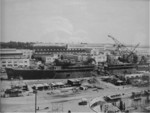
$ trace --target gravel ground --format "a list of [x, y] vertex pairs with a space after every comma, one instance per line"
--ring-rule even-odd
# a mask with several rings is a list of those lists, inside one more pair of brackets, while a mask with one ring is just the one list
[[[102, 97], [108, 95], [122, 93], [126, 93], [124, 94], [130, 93], [134, 91], [139, 91], [144, 90], [150, 88], [148, 87], [142, 87], [140, 88], [128, 86], [115, 86], [109, 83], [107, 83], [100, 81], [100, 82], [99, 86], [105, 89], [100, 90], [97, 90], [93, 91], [93, 89], [89, 89], [85, 91], [81, 91], [78, 93], [72, 94], [65, 96], [59, 96], [49, 95], [46, 93], [50, 91], [38, 91], [37, 102], [37, 106], [41, 109], [36, 112], [51, 112], [53, 111], [58, 112], [56, 111], [62, 112], [66, 112], [69, 110], [71, 110], [73, 112], [94, 112], [89, 108], [89, 104], [88, 104], [84, 106], [79, 106], [78, 103], [82, 98], [87, 98], [89, 102], [90, 101], [94, 98], [99, 97], [99, 96]], [[19, 97], [5, 98], [1, 98], [1, 111], [4, 112], [34, 112], [35, 97], [34, 94], [30, 96]], [[22, 81], [27, 83], [30, 85], [34, 84], [35, 83], [48, 83], [58, 81], [64, 82], [67, 80], [63, 79], [53, 79], [49, 80], [32, 80], [26, 81], [28, 80]], [[6, 88], [11, 84], [11, 81], [2, 81], [1, 84], [1, 88], [5, 89]], [[47, 107], [48, 107], [48, 109], [44, 109]]]

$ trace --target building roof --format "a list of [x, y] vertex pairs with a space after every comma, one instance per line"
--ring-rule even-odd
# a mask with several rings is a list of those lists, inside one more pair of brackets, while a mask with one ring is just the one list
[[97, 44], [92, 43], [88, 43], [82, 44], [83, 43], [79, 43], [75, 44], [68, 44], [68, 48], [104, 48], [104, 45], [103, 44], [95, 43]]
[[33, 45], [33, 47], [40, 46], [66, 46], [66, 44], [62, 43], [37, 43]]
[[23, 54], [22, 51], [15, 49], [0, 49], [0, 55], [22, 55]]

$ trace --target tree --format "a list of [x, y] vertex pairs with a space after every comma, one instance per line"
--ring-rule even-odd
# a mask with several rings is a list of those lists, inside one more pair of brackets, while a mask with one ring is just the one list
[[90, 58], [87, 60], [88, 64], [92, 64], [92, 62], [95, 62], [95, 59], [91, 58]]
[[129, 78], [126, 79], [126, 84], [131, 84], [131, 82]]
[[11, 41], [9, 42], [0, 42], [0, 47], [3, 48], [10, 48], [23, 49], [33, 49], [33, 44], [35, 43], [31, 42], [19, 42]]
[[61, 58], [62, 61], [64, 58], [62, 54], [60, 58]]
[[58, 59], [55, 59], [54, 63], [56, 66], [60, 64], [58, 63], [60, 63]]
[[140, 62], [140, 64], [146, 64], [147, 60], [145, 56], [142, 56]]
[[96, 59], [90, 58], [88, 58], [87, 61], [84, 62], [85, 65], [93, 64], [91, 63], [96, 61], [94, 60]]
[[35, 59], [34, 54], [33, 56], [32, 54], [31, 59]]

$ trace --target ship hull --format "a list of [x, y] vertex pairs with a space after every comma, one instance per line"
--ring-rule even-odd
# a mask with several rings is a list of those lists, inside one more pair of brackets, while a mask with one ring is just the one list
[[8, 77], [8, 79], [60, 79], [75, 78], [90, 77], [91, 75], [92, 70], [93, 72], [93, 68], [79, 69], [70, 69], [54, 70], [22, 70], [10, 68], [6, 68], [6, 72]]
[[136, 65], [132, 64], [119, 64], [121, 65], [117, 64], [119, 65], [109, 65], [106, 67], [104, 67], [106, 71], [107, 70], [115, 70], [128, 69], [136, 68]]
[[132, 64], [123, 64], [121, 65], [109, 65], [105, 67], [104, 66], [104, 70], [110, 72], [108, 73], [117, 74], [115, 75], [120, 74], [131, 73], [135, 72], [136, 68], [136, 65]]

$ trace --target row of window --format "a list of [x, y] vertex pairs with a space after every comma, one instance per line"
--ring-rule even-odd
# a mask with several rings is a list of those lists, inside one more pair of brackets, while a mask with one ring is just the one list
[[8, 65], [3, 64], [2, 67], [19, 67], [17, 66], [27, 67], [27, 65], [23, 65], [25, 66], [22, 65], [14, 64], [15, 65], [11, 64], [6, 64]]
[[58, 50], [60, 51], [63, 50], [61, 51], [66, 50], [64, 51], [68, 50], [72, 50], [70, 51], [75, 50], [84, 50], [82, 49], [76, 48], [78, 49], [34, 49], [37, 51], [49, 51], [49, 50], [53, 51]]
[[106, 57], [99, 57], [99, 59], [106, 59]]
[[58, 53], [86, 53], [84, 52], [35, 52], [35, 54], [45, 54]]
[[27, 63], [29, 61], [23, 61], [25, 62], [21, 61], [2, 61], [2, 63], [19, 63], [17, 62], [22, 63]]
[[54, 50], [52, 51], [59, 50], [67, 50], [65, 49], [36, 49], [36, 51], [45, 51]]

